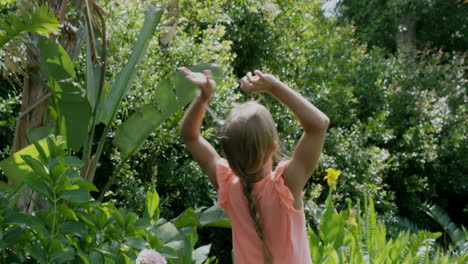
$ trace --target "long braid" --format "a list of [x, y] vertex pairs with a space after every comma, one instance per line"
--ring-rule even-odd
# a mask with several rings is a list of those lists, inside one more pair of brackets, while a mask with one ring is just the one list
[[261, 220], [261, 216], [258, 211], [257, 204], [254, 192], [254, 180], [263, 169], [265, 164], [271, 157], [279, 146], [279, 140], [278, 135], [274, 121], [268, 110], [263, 106], [255, 102], [249, 102], [237, 106], [232, 110], [222, 127], [220, 141], [223, 151], [229, 163], [230, 167], [239, 178], [241, 182], [244, 195], [248, 203], [249, 213], [253, 221], [256, 232], [263, 245], [264, 264], [268, 264], [272, 263], [272, 258], [271, 253], [266, 243]]
[[264, 259], [264, 264], [271, 264], [271, 253], [266, 244], [263, 231], [262, 225], [257, 207], [255, 195], [253, 190], [254, 182], [247, 180], [241, 180], [243, 187], [243, 191], [248, 203], [249, 212], [253, 220], [255, 227], [255, 229], [263, 245]]

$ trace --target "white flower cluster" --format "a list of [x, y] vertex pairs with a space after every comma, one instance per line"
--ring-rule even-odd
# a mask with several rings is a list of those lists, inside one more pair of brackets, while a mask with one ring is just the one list
[[149, 249], [145, 249], [143, 250], [142, 250], [136, 260], [136, 263], [139, 264], [167, 264], [167, 262], [165, 258], [157, 252], [155, 250]]

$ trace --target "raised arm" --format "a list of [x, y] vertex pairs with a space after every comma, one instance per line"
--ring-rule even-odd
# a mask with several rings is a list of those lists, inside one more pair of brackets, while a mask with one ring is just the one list
[[241, 88], [249, 92], [268, 92], [288, 107], [292, 111], [303, 127], [304, 132], [296, 147], [292, 158], [285, 172], [285, 180], [287, 185], [295, 197], [296, 201], [295, 205], [299, 205], [303, 188], [311, 176], [313, 171], [317, 165], [323, 146], [326, 132], [329, 124], [329, 120], [327, 116], [302, 96], [277, 79], [277, 78], [269, 74], [264, 74], [259, 71], [255, 71], [255, 77], [250, 72], [241, 81]]
[[198, 73], [192, 72], [186, 68], [180, 68], [180, 70], [190, 82], [200, 87], [201, 91], [200, 95], [194, 99], [194, 100], [186, 111], [181, 125], [180, 134], [183, 141], [192, 155], [194, 159], [200, 166], [203, 172], [209, 176], [210, 181], [217, 190], [218, 186], [216, 178], [216, 164], [220, 156], [212, 146], [200, 135], [200, 129], [206, 110], [206, 108], [216, 88], [216, 84], [211, 78], [211, 71], [205, 71], [202, 73]]

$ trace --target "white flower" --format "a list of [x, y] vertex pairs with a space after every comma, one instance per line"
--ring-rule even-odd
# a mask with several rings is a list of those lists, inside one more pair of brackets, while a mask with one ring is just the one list
[[167, 262], [165, 258], [157, 252], [155, 250], [149, 249], [145, 249], [143, 250], [142, 250], [136, 260], [136, 263], [139, 264], [167, 264]]

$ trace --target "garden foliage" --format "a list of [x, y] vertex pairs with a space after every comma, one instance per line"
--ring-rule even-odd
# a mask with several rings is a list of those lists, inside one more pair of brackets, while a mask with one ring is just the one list
[[[306, 200], [314, 199], [317, 210], [305, 207], [318, 223], [309, 233], [315, 263], [367, 263], [371, 261], [387, 263], [449, 263], [466, 258], [466, 247], [445, 252], [447, 245], [459, 241], [467, 232], [454, 229], [466, 219], [468, 194], [467, 163], [468, 146], [466, 128], [467, 105], [465, 55], [456, 51], [465, 37], [451, 36], [446, 44], [443, 39], [434, 39], [435, 46], [418, 43], [416, 51], [390, 53], [378, 46], [394, 49], [385, 37], [379, 37], [381, 20], [370, 26], [372, 35], [363, 35], [366, 24], [351, 25], [342, 20], [324, 17], [319, 1], [270, 0], [261, 2], [249, 0], [220, 0], [204, 1], [186, 0], [179, 3], [174, 37], [168, 44], [164, 39], [164, 27], [173, 17], [164, 13], [162, 1], [148, 8], [147, 1], [107, 1], [102, 3], [107, 13], [107, 65], [102, 87], [99, 83], [100, 65], [93, 58], [93, 48], [102, 57], [102, 40], [97, 31], [83, 33], [86, 44], [74, 65], [64, 50], [54, 39], [42, 36], [33, 44], [44, 77], [42, 81], [52, 94], [47, 113], [50, 121], [43, 127], [29, 131], [30, 142], [39, 141], [2, 162], [2, 170], [17, 186], [27, 185], [45, 199], [49, 205], [34, 215], [24, 215], [13, 208], [15, 191], [2, 185], [1, 245], [3, 258], [36, 261], [67, 261], [72, 255], [84, 259], [98, 258], [119, 261], [134, 259], [138, 251], [146, 246], [158, 249], [169, 259], [191, 251], [196, 238], [195, 227], [205, 226], [198, 210], [186, 209], [212, 205], [217, 196], [207, 178], [189, 155], [178, 136], [183, 107], [195, 96], [195, 88], [187, 85], [175, 71], [178, 66], [198, 65], [195, 69], [210, 68], [215, 72], [218, 86], [203, 126], [203, 136], [216, 147], [218, 121], [224, 118], [235, 102], [258, 99], [269, 108], [276, 121], [285, 154], [290, 153], [302, 133], [301, 127], [289, 111], [268, 95], [245, 95], [237, 89], [237, 80], [248, 71], [260, 68], [279, 77], [325, 112], [331, 121], [321, 161], [306, 190]], [[0, 158], [7, 158], [19, 110], [19, 91], [10, 88], [10, 83], [0, 82]], [[202, 245], [213, 242], [212, 251], [223, 264], [231, 258], [230, 230], [201, 228], [199, 233]], [[156, 197], [152, 185], [158, 190], [160, 215], [170, 221], [172, 233], [180, 247], [168, 249], [160, 247], [172, 241], [155, 231], [156, 226], [167, 224], [155, 213], [151, 218], [146, 205]], [[426, 231], [417, 233], [388, 231], [394, 227], [377, 221], [375, 210], [388, 219], [403, 216], [418, 229], [426, 227], [443, 235]], [[1, 32], [12, 36], [4, 39], [19, 42], [24, 32], [49, 33], [42, 25], [35, 32], [23, 22], [43, 20], [23, 19], [12, 13], [1, 22], [13, 19], [17, 25]], [[326, 168], [340, 168], [342, 172], [332, 198], [326, 196], [329, 187], [323, 183], [321, 172]], [[442, 1], [430, 1], [434, 6], [423, 6], [421, 20], [450, 5]], [[367, 197], [373, 197], [361, 214], [358, 206], [348, 206], [346, 199], [366, 201]], [[435, 207], [427, 206], [426, 211], [413, 209], [424, 207], [425, 201], [436, 204], [455, 221], [451, 224]], [[45, 137], [54, 133], [57, 153], [53, 154]], [[421, 27], [418, 33], [423, 40], [432, 38], [429, 31]], [[124, 234], [126, 217], [132, 223], [140, 223]], [[450, 17], [450, 32], [457, 27], [457, 16]], [[46, 14], [42, 6], [32, 10], [35, 15]], [[400, 5], [385, 14], [393, 14], [405, 6], [404, 1]], [[64, 176], [49, 169], [55, 166], [65, 172]], [[344, 16], [353, 17], [355, 8], [344, 12]], [[336, 229], [326, 225], [327, 220], [335, 224]], [[95, 48], [90, 38], [93, 34], [97, 43]], [[436, 49], [449, 46], [450, 52]], [[343, 6], [359, 1], [343, 1]], [[101, 192], [89, 194], [95, 187]], [[227, 228], [225, 219], [218, 223]], [[86, 232], [75, 232], [78, 226]]]
[[[97, 191], [96, 187], [87, 180], [81, 177], [80, 172], [84, 164], [81, 160], [68, 154], [63, 138], [51, 136], [44, 140], [46, 148], [39, 143], [33, 144], [39, 154], [37, 158], [26, 155], [21, 155], [33, 172], [24, 179], [23, 183], [16, 188], [2, 188], [0, 192], [0, 262], [5, 263], [132, 263], [140, 251], [146, 248], [152, 248], [161, 253], [169, 263], [202, 263], [207, 257], [210, 250], [210, 244], [195, 248], [198, 238], [196, 227], [208, 226], [230, 227], [229, 221], [218, 206], [195, 210], [190, 208], [178, 217], [170, 221], [159, 217], [159, 194], [152, 188], [146, 193], [145, 212], [142, 217], [126, 208], [118, 208], [110, 203], [100, 203], [91, 197], [90, 192]], [[20, 212], [15, 206], [15, 201], [23, 184], [38, 193], [46, 202], [45, 208], [37, 209], [33, 215]]]

